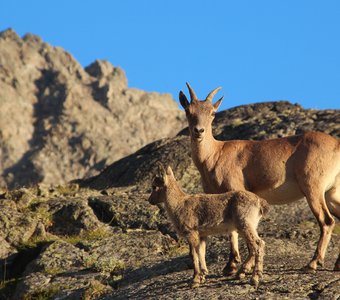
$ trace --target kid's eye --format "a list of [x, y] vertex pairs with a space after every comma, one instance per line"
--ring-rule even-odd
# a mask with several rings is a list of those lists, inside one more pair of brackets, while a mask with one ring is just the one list
[[216, 114], [215, 112], [212, 112], [211, 115], [212, 116], [214, 117]]

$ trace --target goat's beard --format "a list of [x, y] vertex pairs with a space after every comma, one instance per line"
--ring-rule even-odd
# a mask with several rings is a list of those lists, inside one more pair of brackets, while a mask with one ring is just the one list
[[201, 134], [197, 134], [193, 133], [192, 132], [191, 137], [195, 142], [199, 142], [199, 143], [203, 141], [204, 137], [205, 136]]

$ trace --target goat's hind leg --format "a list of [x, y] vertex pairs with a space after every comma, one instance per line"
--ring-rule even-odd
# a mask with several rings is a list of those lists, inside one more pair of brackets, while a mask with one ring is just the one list
[[261, 239], [258, 236], [256, 242], [257, 245], [255, 257], [255, 264], [252, 276], [252, 283], [257, 287], [259, 283], [263, 276], [263, 265], [265, 246], [265, 242]]
[[238, 235], [237, 231], [232, 231], [229, 236], [230, 238], [230, 252], [229, 259], [226, 265], [223, 270], [223, 275], [228, 276], [229, 276], [233, 275], [237, 273], [237, 267], [241, 260], [238, 247]]
[[255, 262], [256, 244], [252, 242], [248, 241], [247, 240], [248, 254], [248, 255], [238, 271], [236, 275], [236, 276], [238, 279], [242, 279], [246, 277], [246, 274], [250, 273], [253, 267]]
[[247, 275], [245, 274], [250, 274], [252, 271], [255, 264], [255, 256], [254, 245], [250, 244], [252, 243], [247, 242], [248, 254], [248, 255], [244, 262], [240, 268], [237, 273], [237, 278], [242, 279]]
[[323, 192], [315, 193], [307, 193], [306, 196], [309, 205], [320, 226], [320, 236], [316, 250], [314, 255], [312, 259], [309, 264], [305, 267], [305, 271], [306, 270], [316, 271], [318, 265], [323, 266], [326, 250], [330, 240], [333, 229], [335, 225], [335, 222], [326, 204], [325, 198]]
[[255, 265], [253, 270], [251, 282], [257, 287], [263, 275], [263, 266], [264, 248], [265, 244], [263, 240], [259, 237], [255, 228], [251, 225], [246, 225], [242, 231], [242, 235], [243, 235], [246, 241], [248, 248], [248, 252], [249, 250], [248, 256], [240, 269], [238, 273], [238, 278], [244, 278], [246, 273], [250, 271], [253, 266], [255, 260]]
[[[330, 211], [330, 213], [334, 216], [340, 221], [340, 177], [339, 174], [335, 185], [335, 186], [328, 191], [327, 191], [325, 195], [326, 201], [327, 206]], [[334, 271], [340, 271], [340, 243], [339, 245], [339, 254], [334, 266]]]

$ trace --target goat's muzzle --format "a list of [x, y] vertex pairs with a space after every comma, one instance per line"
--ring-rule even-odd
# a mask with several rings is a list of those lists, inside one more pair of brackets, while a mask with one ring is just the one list
[[199, 128], [195, 127], [193, 130], [193, 136], [196, 140], [201, 141], [203, 138], [204, 130], [205, 132], [204, 128]]

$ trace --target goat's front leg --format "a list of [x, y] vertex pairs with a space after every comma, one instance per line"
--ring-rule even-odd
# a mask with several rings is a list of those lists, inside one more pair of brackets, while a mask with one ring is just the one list
[[236, 274], [237, 272], [237, 266], [241, 261], [241, 260], [238, 247], [238, 235], [237, 231], [232, 231], [229, 236], [230, 238], [230, 251], [229, 260], [223, 270], [223, 274], [226, 276], [230, 276]]
[[199, 254], [199, 259], [201, 274], [201, 283], [204, 283], [205, 281], [205, 276], [208, 275], [208, 270], [206, 264], [206, 259], [205, 261], [206, 255], [206, 238], [201, 238], [200, 240], [199, 251], [198, 256]]
[[191, 232], [187, 237], [188, 242], [190, 247], [191, 255], [193, 262], [194, 270], [194, 274], [191, 286], [193, 288], [198, 288], [201, 282], [201, 277], [199, 263], [199, 255], [198, 257], [200, 241], [198, 232]]

